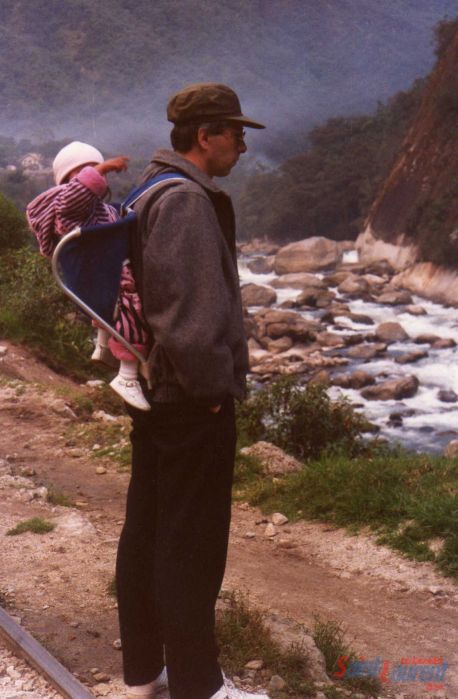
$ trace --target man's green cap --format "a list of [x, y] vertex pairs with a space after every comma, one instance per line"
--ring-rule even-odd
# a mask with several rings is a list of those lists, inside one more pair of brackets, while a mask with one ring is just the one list
[[215, 83], [199, 83], [185, 87], [171, 98], [167, 107], [167, 117], [169, 121], [177, 125], [195, 124], [223, 120], [234, 121], [244, 126], [259, 129], [265, 128], [265, 126], [248, 118], [242, 113], [240, 102], [235, 92], [226, 85]]

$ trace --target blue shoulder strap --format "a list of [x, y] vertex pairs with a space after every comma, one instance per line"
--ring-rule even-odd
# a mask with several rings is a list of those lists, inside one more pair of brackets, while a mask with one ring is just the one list
[[140, 198], [152, 189], [165, 182], [174, 182], [187, 181], [190, 179], [181, 173], [177, 172], [168, 172], [166, 173], [160, 174], [153, 177], [148, 180], [140, 186], [133, 189], [122, 203], [121, 207], [124, 211], [128, 208], [132, 207]]

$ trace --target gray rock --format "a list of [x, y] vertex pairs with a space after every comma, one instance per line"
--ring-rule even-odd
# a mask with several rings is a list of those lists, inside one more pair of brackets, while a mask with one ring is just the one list
[[264, 661], [261, 659], [255, 659], [250, 661], [249, 661], [245, 664], [244, 668], [251, 670], [257, 670], [255, 671], [261, 670], [264, 666]]
[[336, 333], [328, 332], [321, 332], [316, 335], [316, 341], [321, 345], [327, 347], [341, 347], [345, 345], [345, 337]]
[[289, 273], [272, 280], [271, 286], [275, 288], [285, 288], [304, 289], [308, 288], [321, 289], [326, 289], [326, 285], [324, 281], [313, 274], [307, 273]]
[[418, 389], [419, 383], [418, 378], [412, 375], [398, 379], [388, 380], [375, 385], [364, 388], [360, 393], [366, 400], [387, 400], [409, 398], [415, 395]]
[[247, 284], [241, 288], [241, 293], [243, 305], [248, 306], [269, 306], [277, 301], [277, 296], [275, 291], [269, 287], [261, 285], [251, 284]]
[[369, 285], [367, 281], [363, 278], [355, 275], [350, 275], [347, 279], [338, 286], [338, 292], [352, 296], [358, 296], [367, 293], [369, 290]]
[[261, 462], [265, 473], [269, 475], [277, 476], [300, 471], [305, 467], [302, 463], [287, 454], [281, 449], [275, 445], [264, 441], [260, 441], [248, 447], [239, 450], [241, 454], [255, 458]]
[[287, 523], [289, 521], [287, 517], [281, 513], [275, 512], [272, 516], [272, 523], [276, 526], [282, 526]]
[[416, 305], [409, 305], [403, 310], [406, 312], [412, 315], [417, 316], [421, 316], [426, 315], [426, 311], [422, 306]]
[[375, 384], [375, 378], [370, 374], [362, 370], [353, 371], [355, 372], [339, 374], [332, 379], [332, 384], [345, 388], [361, 389], [367, 386]]
[[274, 691], [280, 691], [286, 687], [286, 683], [285, 681], [281, 676], [277, 675], [273, 675], [270, 680], [268, 687], [269, 690]]
[[442, 339], [439, 339], [432, 343], [432, 349], [446, 349], [451, 348], [456, 346], [456, 341], [451, 338], [446, 338]]
[[384, 342], [391, 343], [407, 340], [409, 336], [402, 326], [396, 322], [386, 322], [377, 326], [375, 332], [376, 338]]
[[387, 291], [376, 298], [377, 302], [381, 304], [392, 305], [411, 305], [413, 302], [412, 298], [409, 292], [402, 290], [396, 291]]
[[8, 353], [8, 349], [6, 346], [2, 345], [0, 345], [0, 357], [4, 357]]
[[452, 458], [458, 458], [458, 440], [451, 440], [446, 447], [444, 451], [444, 455], [447, 457]]
[[289, 337], [285, 336], [274, 340], [269, 338], [267, 338], [265, 342], [265, 346], [268, 351], [273, 354], [284, 352], [288, 350], [293, 346], [293, 340]]
[[424, 333], [419, 335], [413, 340], [417, 344], [432, 344], [441, 338], [436, 335], [426, 333]]
[[331, 305], [335, 297], [333, 293], [327, 290], [316, 289], [312, 288], [307, 288], [298, 296], [294, 302], [294, 306], [307, 306], [319, 308], [326, 308]]
[[275, 257], [274, 269], [277, 274], [284, 274], [296, 272], [307, 272], [328, 269], [335, 266], [342, 258], [342, 252], [336, 242], [323, 237], [311, 237], [303, 240], [289, 244], [279, 250]]
[[273, 271], [274, 259], [275, 259], [273, 255], [267, 257], [263, 256], [256, 257], [248, 262], [247, 265], [248, 269], [255, 274], [267, 274]]
[[349, 313], [347, 317], [355, 323], [369, 325], [373, 325], [374, 323], [373, 319], [366, 315], [365, 314]]
[[396, 357], [395, 361], [400, 364], [414, 363], [428, 356], [428, 352], [420, 350], [413, 350], [413, 351], [406, 353]]
[[347, 355], [352, 358], [355, 359], [369, 360], [373, 358], [379, 353], [375, 344], [366, 344], [364, 345], [359, 345], [352, 347], [348, 350]]
[[276, 536], [277, 536], [278, 533], [274, 524], [270, 523], [266, 526], [264, 533], [264, 536], [268, 538], [272, 538]]
[[441, 389], [438, 393], [438, 399], [443, 402], [450, 403], [454, 403], [458, 401], [458, 396], [455, 391], [451, 389], [447, 390], [445, 389]]

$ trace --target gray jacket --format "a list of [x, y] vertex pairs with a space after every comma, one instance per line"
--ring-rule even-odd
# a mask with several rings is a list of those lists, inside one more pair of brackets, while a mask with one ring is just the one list
[[151, 335], [152, 345], [148, 360], [153, 385], [152, 399], [163, 403], [193, 399], [204, 405], [219, 405], [228, 394], [242, 400], [245, 394], [245, 379], [248, 368], [248, 359], [236, 259], [234, 214], [230, 198], [203, 172], [173, 151], [158, 150], [143, 174], [142, 182], [164, 171], [182, 172], [190, 180], [170, 187], [160, 194], [146, 195], [134, 206], [139, 218], [139, 235], [132, 254], [132, 261], [146, 321]]

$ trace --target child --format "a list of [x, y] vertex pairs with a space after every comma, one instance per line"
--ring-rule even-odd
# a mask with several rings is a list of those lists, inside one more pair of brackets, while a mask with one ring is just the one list
[[[51, 258], [59, 239], [76, 227], [109, 223], [117, 220], [119, 216], [115, 208], [101, 201], [107, 190], [105, 175], [111, 172], [119, 172], [127, 169], [128, 157], [121, 156], [105, 161], [101, 153], [94, 147], [84, 143], [75, 141], [62, 148], [54, 159], [53, 169], [56, 185], [33, 200], [27, 207], [27, 219], [39, 245], [40, 252], [46, 257]], [[121, 362], [119, 372], [110, 385], [127, 403], [141, 410], [150, 410], [149, 405], [142, 392], [138, 377], [138, 361], [125, 347], [102, 328], [98, 328], [96, 343], [92, 358], [97, 361], [113, 362], [113, 356]], [[126, 261], [122, 271], [115, 329], [142, 353], [146, 355], [147, 333], [141, 311], [140, 299], [136, 291], [130, 263]]]

